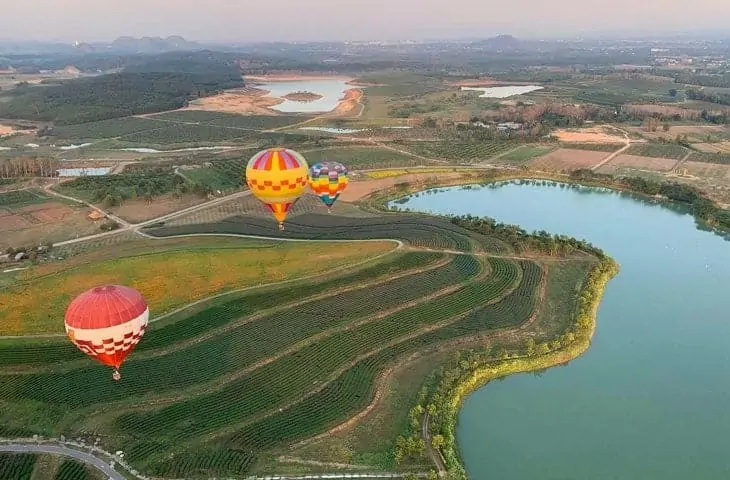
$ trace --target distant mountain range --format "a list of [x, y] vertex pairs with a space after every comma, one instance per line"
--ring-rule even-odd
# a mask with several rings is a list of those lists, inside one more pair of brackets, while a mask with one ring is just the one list
[[46, 54], [57, 53], [61, 54], [82, 53], [120, 53], [124, 54], [143, 53], [161, 53], [180, 50], [189, 51], [202, 50], [208, 48], [203, 44], [196, 42], [188, 41], [181, 36], [173, 35], [165, 38], [159, 37], [148, 37], [136, 38], [128, 36], [120, 37], [111, 42], [78, 42], [71, 44], [31, 41], [24, 42], [18, 41], [0, 40], [0, 54]]

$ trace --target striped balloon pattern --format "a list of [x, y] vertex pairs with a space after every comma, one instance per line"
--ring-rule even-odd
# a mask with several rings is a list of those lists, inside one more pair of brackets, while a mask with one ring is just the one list
[[348, 170], [343, 164], [336, 162], [321, 162], [312, 166], [309, 173], [310, 174], [309, 185], [312, 190], [328, 208], [329, 210], [344, 190], [348, 184]]
[[294, 150], [283, 148], [271, 148], [259, 152], [252, 157], [246, 166], [246, 181], [252, 193], [256, 197], [270, 209], [273, 215], [279, 223], [279, 228], [283, 230], [283, 223], [292, 207], [298, 200], [306, 187], [308, 179], [308, 166], [304, 157]]
[[65, 329], [70, 340], [79, 350], [99, 362], [114, 369], [113, 379], [120, 380], [119, 369], [126, 358], [133, 350], [144, 334], [148, 325], [149, 313], [148, 305], [140, 293], [129, 287], [118, 285], [104, 285], [96, 287], [81, 294], [70, 303], [65, 314]]

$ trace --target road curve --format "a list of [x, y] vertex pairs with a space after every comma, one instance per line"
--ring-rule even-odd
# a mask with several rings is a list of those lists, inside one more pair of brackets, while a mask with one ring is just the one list
[[93, 455], [93, 454], [63, 446], [57, 445], [29, 444], [0, 444], [0, 452], [25, 453], [44, 453], [68, 456], [101, 470], [109, 479], [118, 480], [127, 480], [124, 476], [117, 472], [108, 464], [101, 459]]

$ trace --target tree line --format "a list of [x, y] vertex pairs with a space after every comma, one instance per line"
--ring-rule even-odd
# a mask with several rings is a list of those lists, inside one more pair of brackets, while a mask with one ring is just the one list
[[54, 177], [58, 175], [57, 169], [60, 168], [60, 162], [52, 158], [27, 156], [29, 157], [14, 157], [0, 162], [0, 178], [42, 177]]
[[638, 177], [617, 177], [607, 174], [597, 173], [589, 169], [581, 169], [571, 172], [570, 178], [576, 182], [596, 183], [625, 189], [650, 196], [663, 196], [670, 200], [689, 206], [692, 212], [696, 218], [709, 224], [718, 226], [726, 229], [730, 228], [730, 212], [721, 208], [695, 187], [675, 182], [659, 182]]

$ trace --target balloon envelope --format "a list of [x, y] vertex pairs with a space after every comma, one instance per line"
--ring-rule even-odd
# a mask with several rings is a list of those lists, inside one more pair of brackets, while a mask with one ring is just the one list
[[348, 171], [346, 167], [340, 163], [336, 162], [322, 162], [316, 164], [311, 167], [309, 184], [314, 193], [329, 207], [331, 207], [348, 184]]
[[269, 208], [281, 226], [291, 208], [302, 194], [307, 184], [308, 176], [308, 165], [303, 156], [296, 151], [284, 148], [271, 148], [259, 152], [250, 159], [246, 168], [246, 181], [252, 193]]
[[67, 308], [65, 316], [65, 326], [68, 337], [80, 350], [101, 363], [115, 369], [114, 379], [118, 379], [118, 369], [137, 344], [144, 334], [148, 324], [149, 308], [141, 294], [132, 288], [116, 285], [104, 285], [89, 290], [76, 297]]

